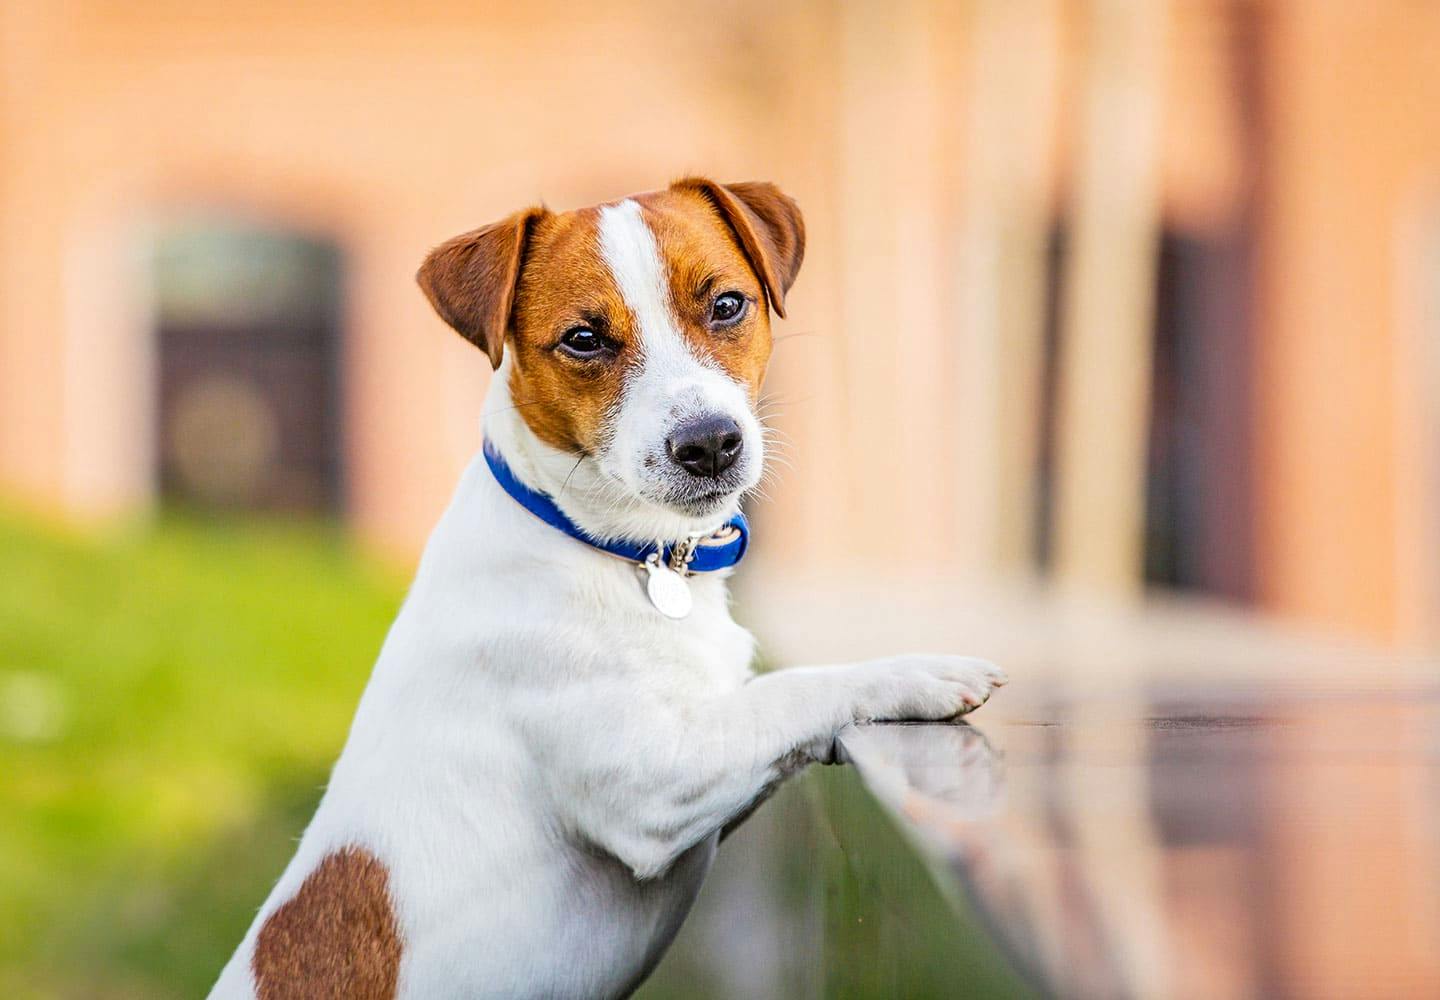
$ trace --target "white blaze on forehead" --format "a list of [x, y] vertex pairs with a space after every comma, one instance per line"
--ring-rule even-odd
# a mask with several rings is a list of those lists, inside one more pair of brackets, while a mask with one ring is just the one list
[[615, 205], [602, 207], [600, 214], [599, 236], [602, 255], [612, 274], [623, 299], [635, 318], [645, 354], [652, 359], [667, 352], [665, 348], [685, 347], [672, 316], [668, 281], [653, 233], [644, 221], [639, 203], [628, 199]]
[[[763, 440], [745, 388], [688, 343], [675, 316], [669, 280], [654, 234], [645, 221], [639, 204], [631, 199], [600, 208], [598, 232], [600, 252], [634, 321], [639, 348], [638, 363], [628, 367], [625, 390], [618, 408], [609, 418], [609, 441], [599, 456], [601, 473], [625, 486], [630, 495], [664, 505], [693, 483], [689, 475], [668, 459], [668, 440], [674, 429], [695, 418], [722, 415], [734, 419], [741, 429], [746, 444], [736, 468], [743, 480], [734, 493], [755, 486], [763, 460]], [[670, 513], [656, 522], [656, 507], [642, 508], [629, 520], [624, 509], [614, 510], [599, 532], [618, 537], [674, 537], [715, 526]]]

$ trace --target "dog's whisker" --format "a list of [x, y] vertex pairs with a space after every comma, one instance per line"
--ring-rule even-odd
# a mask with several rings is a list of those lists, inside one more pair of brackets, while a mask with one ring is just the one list
[[819, 331], [811, 330], [803, 331], [792, 331], [776, 336], [772, 336], [772, 344], [776, 344], [795, 339], [815, 337], [820, 335]]
[[580, 466], [586, 456], [582, 454], [576, 461], [565, 478], [560, 491], [559, 495], [563, 497], [571, 479], [574, 475], [576, 471]]
[[488, 411], [487, 416], [502, 414], [532, 406], [554, 403], [558, 401], [554, 399], [535, 399]]

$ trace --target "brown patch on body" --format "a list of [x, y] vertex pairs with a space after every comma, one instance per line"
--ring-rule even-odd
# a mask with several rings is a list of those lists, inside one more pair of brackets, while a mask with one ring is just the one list
[[402, 945], [388, 889], [388, 874], [382, 863], [365, 849], [348, 846], [326, 856], [302, 884], [298, 892], [267, 919], [257, 938], [252, 961], [258, 1000], [380, 1000], [396, 996]]

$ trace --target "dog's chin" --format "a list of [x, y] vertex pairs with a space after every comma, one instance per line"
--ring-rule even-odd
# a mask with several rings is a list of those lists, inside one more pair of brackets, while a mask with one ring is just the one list
[[736, 506], [741, 490], [735, 489], [724, 489], [671, 501], [667, 506], [677, 514], [698, 519], [718, 518]]
[[740, 499], [747, 487], [743, 481], [731, 483], [703, 485], [698, 483], [677, 488], [672, 484], [665, 490], [656, 492], [649, 502], [679, 520], [691, 525], [693, 530], [706, 530], [716, 527], [738, 509]]

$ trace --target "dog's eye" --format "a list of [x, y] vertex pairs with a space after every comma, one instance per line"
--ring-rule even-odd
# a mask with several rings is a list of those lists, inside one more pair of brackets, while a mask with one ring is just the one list
[[745, 297], [739, 292], [730, 291], [717, 296], [712, 305], [711, 320], [714, 324], [724, 326], [738, 321], [744, 314], [747, 303]]
[[558, 346], [567, 353], [578, 358], [593, 358], [605, 350], [606, 342], [593, 330], [587, 327], [576, 327], [566, 332], [562, 337]]

